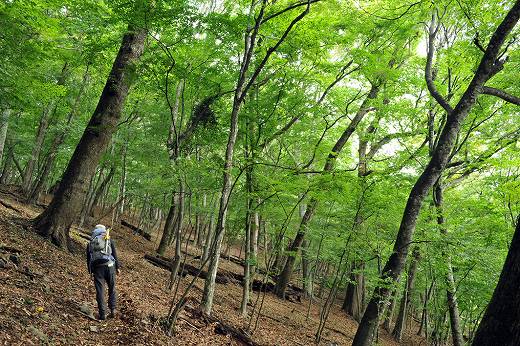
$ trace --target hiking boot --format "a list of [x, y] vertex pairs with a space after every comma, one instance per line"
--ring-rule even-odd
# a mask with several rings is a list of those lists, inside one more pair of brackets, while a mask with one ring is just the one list
[[116, 317], [116, 309], [111, 309], [110, 313], [108, 317], [109, 318], [113, 319], [114, 318]]
[[105, 313], [100, 313], [98, 319], [99, 320], [101, 321], [106, 320], [106, 316]]

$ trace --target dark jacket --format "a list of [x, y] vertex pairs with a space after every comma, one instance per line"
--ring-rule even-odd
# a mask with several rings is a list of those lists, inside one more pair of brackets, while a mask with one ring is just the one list
[[[103, 264], [107, 263], [107, 261], [102, 259], [97, 260], [92, 263], [91, 262], [91, 258], [90, 243], [88, 243], [86, 248], [86, 252], [87, 264], [88, 272], [91, 273], [93, 272], [92, 269], [97, 266], [103, 265]], [[115, 243], [113, 239], [110, 239], [110, 242], [112, 254], [111, 254], [114, 259], [115, 263], [116, 270], [120, 268], [120, 263], [117, 256], [116, 248]]]

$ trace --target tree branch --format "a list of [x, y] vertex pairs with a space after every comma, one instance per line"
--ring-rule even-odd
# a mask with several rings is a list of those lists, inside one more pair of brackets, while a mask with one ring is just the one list
[[[251, 86], [255, 81], [272, 54], [274, 53], [286, 38], [294, 26], [308, 14], [310, 9], [311, 0], [306, 3], [306, 9], [296, 17], [290, 23], [273, 47], [270, 47], [250, 78], [249, 81], [241, 92], [237, 102], [241, 103], [243, 101], [247, 92]], [[257, 23], [257, 28], [259, 25]]]
[[321, 0], [310, 0], [309, 2], [305, 1], [303, 2], [299, 2], [289, 6], [284, 9], [272, 14], [267, 16], [262, 20], [260, 24], [263, 24], [268, 21], [286, 12], [298, 7], [307, 5], [309, 3], [314, 3], [319, 1]]
[[482, 89], [482, 94], [485, 94], [495, 96], [500, 98], [505, 101], [516, 105], [520, 105], [520, 97], [515, 96], [508, 93], [502, 90], [496, 88], [484, 86]]
[[432, 18], [431, 24], [428, 29], [428, 42], [427, 59], [425, 69], [425, 78], [428, 90], [432, 96], [443, 109], [449, 114], [454, 110], [445, 99], [438, 91], [434, 83], [434, 79], [432, 71], [432, 64], [434, 52], [434, 44], [435, 38], [440, 26], [438, 23], [435, 28], [435, 14]]

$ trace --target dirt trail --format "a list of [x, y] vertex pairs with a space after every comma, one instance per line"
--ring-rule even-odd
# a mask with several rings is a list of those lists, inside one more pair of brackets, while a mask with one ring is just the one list
[[[17, 191], [3, 187], [0, 191], [0, 250], [1, 264], [6, 262], [6, 268], [0, 268], [0, 345], [52, 344], [57, 345], [100, 345], [104, 344], [147, 345], [241, 345], [229, 336], [215, 333], [215, 325], [207, 325], [187, 312], [181, 315], [177, 334], [169, 339], [162, 330], [161, 320], [167, 313], [172, 294], [165, 290], [167, 275], [166, 271], [152, 265], [143, 259], [144, 253], [153, 253], [153, 244], [124, 227], [116, 228], [112, 233], [123, 268], [117, 279], [119, 318], [100, 322], [88, 318], [81, 310], [96, 312], [94, 287], [88, 275], [83, 251], [86, 241], [75, 233], [89, 230], [74, 229], [73, 239], [77, 242], [77, 253], [65, 253], [35, 234], [27, 221], [40, 213], [42, 209], [17, 202]], [[263, 313], [252, 339], [263, 345], [311, 345], [319, 319], [319, 307], [315, 303], [310, 310], [310, 319], [306, 319], [308, 300], [298, 303], [279, 300], [271, 294], [266, 294]], [[215, 300], [214, 315], [227, 323], [239, 328], [248, 323], [238, 316], [242, 288], [237, 284], [218, 285]], [[323, 345], [350, 345], [357, 324], [334, 306], [323, 336]], [[203, 285], [202, 280], [198, 280], [191, 296], [193, 308], [200, 299]], [[408, 335], [402, 345], [425, 345], [424, 340]], [[238, 273], [242, 269], [237, 264], [224, 260], [221, 267]], [[381, 345], [397, 345], [386, 333], [381, 333]], [[4, 249], [6, 245], [21, 251], [18, 255]], [[17, 255], [18, 265], [13, 264], [13, 255]]]

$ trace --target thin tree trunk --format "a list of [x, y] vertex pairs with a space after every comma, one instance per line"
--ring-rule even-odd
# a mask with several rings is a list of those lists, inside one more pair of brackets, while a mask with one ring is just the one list
[[[451, 261], [451, 257], [448, 252], [443, 250], [443, 257], [445, 258], [447, 270], [445, 275], [447, 287], [446, 293], [447, 297], [447, 302], [449, 311], [453, 344], [455, 346], [463, 346], [464, 342], [460, 325], [461, 325], [456, 293], [456, 288]], [[445, 226], [445, 220], [443, 210], [443, 187], [440, 177], [433, 188], [434, 201], [437, 211], [437, 222], [440, 228], [441, 233], [445, 238], [447, 235], [447, 230]]]
[[198, 232], [197, 245], [200, 250], [203, 250], [204, 245], [205, 233], [207, 231], [208, 215], [209, 215], [207, 211], [207, 194], [203, 192], [202, 203], [202, 211], [199, 212], [199, 226]]
[[330, 262], [326, 262], [326, 263], [325, 267], [322, 262], [322, 270], [318, 271], [321, 273], [320, 283], [317, 295], [321, 299], [323, 296], [324, 291], [328, 275], [329, 272]]
[[93, 194], [95, 190], [95, 186], [94, 182], [96, 175], [95, 175], [90, 178], [88, 186], [86, 193], [84, 197], [83, 205], [81, 209], [80, 215], [79, 226], [82, 227], [86, 218], [86, 211], [87, 207], [89, 204]]
[[111, 165], [111, 166], [108, 173], [97, 188], [97, 189], [89, 206], [88, 214], [92, 216], [94, 216], [94, 209], [99, 203], [101, 197], [104, 192], [109, 185], [112, 179], [115, 172], [115, 165]]
[[[44, 109], [41, 116], [34, 144], [28, 161], [24, 173], [22, 181], [22, 187], [28, 198], [31, 192], [32, 181], [35, 165], [38, 161], [41, 152], [51, 116], [55, 114], [57, 106], [57, 101], [55, 100], [48, 103]], [[61, 86], [64, 85], [67, 73], [67, 63], [65, 63], [58, 78], [57, 85]]]
[[401, 343], [401, 341], [406, 324], [407, 316], [409, 309], [409, 305], [411, 300], [411, 296], [413, 291], [416, 271], [420, 256], [417, 246], [413, 251], [413, 256], [409, 267], [407, 280], [401, 301], [398, 315], [394, 329], [392, 334], [397, 341]]
[[126, 136], [124, 144], [123, 144], [121, 156], [122, 156], [121, 177], [119, 190], [118, 195], [118, 199], [121, 200], [121, 203], [117, 210], [116, 217], [116, 222], [122, 215], [126, 205], [126, 195], [125, 197], [126, 189], [126, 163], [128, 143], [128, 136]]
[[0, 121], [0, 164], [2, 161], [3, 155], [7, 134], [9, 117], [11, 112], [11, 109], [7, 108], [3, 110], [2, 109], [2, 113]]
[[[253, 165], [249, 165], [246, 169], [246, 202], [245, 225], [245, 245], [244, 243], [245, 250], [244, 273], [241, 307], [240, 308], [240, 313], [242, 317], [247, 317], [247, 306], [249, 302], [250, 294], [251, 276], [252, 270], [251, 266], [252, 254], [252, 211], [253, 201], [252, 197], [253, 189]], [[246, 128], [244, 148], [245, 160], [248, 164], [251, 158], [252, 147], [250, 137], [253, 136], [253, 130], [252, 123], [246, 118]]]
[[0, 182], [1, 184], [5, 184], [8, 180], [11, 175], [11, 169], [12, 165], [14, 162], [13, 153], [13, 149], [12, 147], [8, 147], [6, 159], [5, 158], [4, 164], [0, 178]]
[[113, 134], [117, 128], [122, 108], [127, 96], [131, 82], [130, 78], [134, 73], [130, 71], [143, 52], [146, 33], [146, 29], [137, 29], [130, 26], [124, 36], [121, 45], [95, 111], [87, 126], [61, 179], [59, 186], [53, 199], [45, 211], [34, 220], [34, 227], [42, 236], [50, 238], [54, 244], [64, 247], [68, 245], [70, 227], [79, 213], [86, 191], [86, 185], [88, 181], [95, 173], [96, 168], [102, 155], [110, 143]]
[[[258, 211], [255, 211], [253, 215], [253, 226], [251, 236], [251, 274], [253, 279], [255, 275], [258, 267], [259, 266], [258, 261], [258, 242], [260, 230], [260, 216]], [[256, 202], [259, 203], [259, 200]]]
[[[284, 298], [286, 289], [292, 275], [294, 263], [296, 258], [296, 254], [301, 247], [308, 225], [314, 214], [318, 203], [317, 199], [312, 198], [308, 204], [304, 215], [301, 220], [297, 234], [288, 249], [288, 255], [284, 267], [277, 280], [275, 292], [279, 298]], [[372, 85], [371, 90], [361, 105], [355, 116], [332, 148], [331, 152], [328, 156], [322, 172], [329, 172], [333, 170], [337, 158], [347, 142], [363, 118], [370, 110], [370, 102], [377, 97], [379, 90], [379, 85]]]
[[169, 284], [169, 289], [172, 289], [178, 274], [181, 262], [181, 244], [182, 240], [181, 233], [183, 224], [184, 212], [184, 201], [185, 199], [183, 178], [181, 176], [179, 179], [179, 191], [178, 196], [177, 215], [174, 228], [175, 242], [175, 251], [172, 263], [172, 267]]
[[215, 216], [213, 203], [211, 207], [211, 208], [209, 224], [208, 223], [206, 234], [203, 251], [202, 258], [202, 262], [206, 262], [209, 256], [210, 248], [214, 240], [214, 222]]
[[[245, 250], [244, 272], [242, 301], [241, 303], [240, 312], [242, 317], [247, 317], [247, 305], [249, 301], [250, 291], [251, 267], [251, 227], [252, 229], [251, 221], [251, 217], [252, 199], [248, 195], [246, 203], [245, 228]], [[248, 186], [248, 190], [252, 190], [250, 186]], [[251, 180], [246, 178], [251, 184]]]
[[29, 203], [35, 203], [38, 199], [52, 170], [54, 167], [55, 160], [58, 154], [59, 149], [67, 137], [68, 131], [73, 118], [75, 117], [78, 111], [81, 99], [83, 95], [85, 88], [88, 83], [89, 69], [90, 65], [87, 65], [84, 73], [79, 91], [75, 98], [70, 111], [69, 111], [64, 129], [54, 137], [48, 152], [47, 155], [42, 172], [32, 190], [28, 200]]
[[[208, 275], [205, 281], [201, 306], [204, 313], [210, 315], [212, 309], [215, 284], [215, 280], [217, 272], [227, 216], [229, 199], [231, 192], [231, 170], [233, 166], [233, 156], [238, 130], [238, 115], [243, 97], [243, 93], [248, 92], [244, 88], [248, 66], [249, 60], [245, 59], [242, 63], [240, 76], [237, 83], [231, 115], [230, 129], [226, 148], [223, 178], [217, 222], [215, 233], [214, 246], [211, 247], [208, 272]], [[246, 58], [253, 44], [251, 36], [246, 35], [246, 46], [244, 55]]]
[[[310, 5], [310, 1], [307, 5], [305, 10], [293, 19], [277, 42], [268, 50], [249, 79], [246, 84], [246, 78], [255, 48], [257, 34], [268, 2], [263, 0], [259, 14], [255, 17], [255, 26], [245, 34], [245, 47], [239, 75], [235, 91], [231, 116], [229, 137], [227, 142], [224, 166], [223, 180], [217, 224], [215, 232], [215, 239], [214, 246], [211, 252], [209, 265], [208, 276], [205, 282], [202, 300], [201, 304], [203, 312], [208, 315], [211, 313], [212, 308], [216, 276], [224, 232], [227, 216], [229, 198], [231, 193], [231, 170], [233, 166], [233, 153], [238, 131], [238, 115], [241, 105], [245, 98], [248, 91], [255, 81], [270, 57], [278, 48], [285, 39], [296, 23], [303, 19], [309, 11]], [[254, 7], [254, 2], [251, 6], [250, 13], [253, 13]]]
[[[364, 299], [365, 293], [363, 269], [365, 264], [361, 261], [352, 261], [350, 279], [347, 284], [346, 294], [343, 309], [358, 322], [360, 321], [363, 314], [364, 306]], [[357, 210], [353, 222], [353, 229], [358, 230], [363, 222], [364, 221], [363, 210], [365, 199], [366, 186], [365, 177], [367, 174], [367, 153], [368, 141], [365, 135], [361, 135], [359, 139], [358, 156], [358, 173], [357, 171], [358, 181], [362, 192], [357, 204]], [[367, 135], [375, 132], [375, 126], [371, 125], [366, 130]]]
[[311, 267], [309, 257], [309, 243], [305, 238], [302, 245], [302, 266], [303, 288], [306, 296], [310, 299], [313, 295], [313, 283]]
[[[481, 93], [485, 82], [502, 69], [504, 61], [499, 60], [500, 49], [508, 35], [516, 24], [520, 15], [520, 1], [517, 1], [492, 36], [490, 41], [472, 80], [454, 109], [447, 107], [448, 114], [445, 125], [440, 136], [432, 158], [410, 192], [392, 254], [388, 260], [383, 270], [380, 282], [395, 281], [400, 274], [404, 266], [422, 203], [431, 188], [440, 176], [446, 165], [453, 148], [462, 123], [475, 104], [477, 96]], [[389, 294], [389, 289], [386, 284], [376, 286], [371, 299], [366, 309], [353, 341], [353, 346], [367, 346], [372, 345], [376, 332], [382, 304], [387, 298]]]
[[384, 319], [383, 327], [386, 331], [390, 332], [391, 330], [391, 325], [393, 318], [394, 313], [396, 304], [397, 302], [397, 288], [395, 288], [390, 296], [390, 305], [387, 313]]
[[422, 312], [421, 317], [421, 322], [419, 330], [417, 334], [417, 335], [421, 336], [424, 329], [425, 333], [424, 332], [426, 339], [428, 336], [428, 303], [431, 297], [435, 281], [432, 281], [429, 288], [427, 286], [425, 289], [425, 295], [424, 299]]
[[35, 165], [38, 160], [43, 144], [47, 130], [50, 117], [54, 107], [55, 107], [54, 102], [50, 102], [45, 108], [42, 113], [36, 135], [34, 144], [28, 161], [25, 167], [24, 174], [22, 178], [22, 187], [25, 193], [30, 193], [30, 188]]

